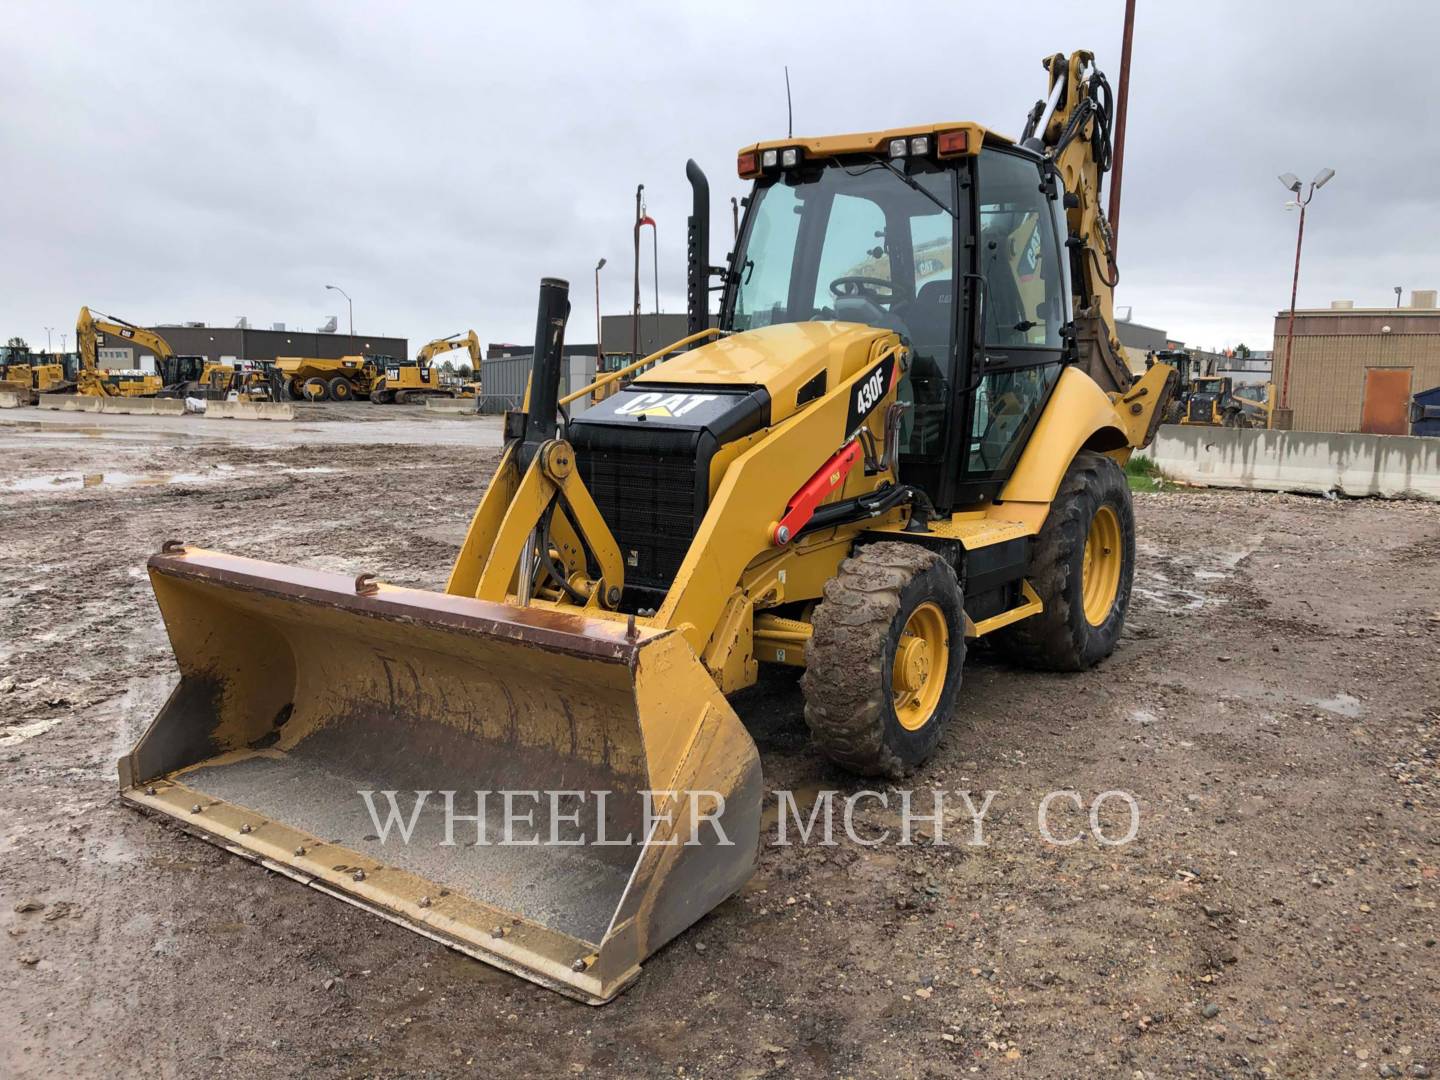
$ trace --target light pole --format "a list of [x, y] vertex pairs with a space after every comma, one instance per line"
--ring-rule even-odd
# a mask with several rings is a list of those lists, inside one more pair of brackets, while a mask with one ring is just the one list
[[597, 351], [596, 360], [597, 373], [604, 373], [604, 358], [601, 329], [600, 281], [599, 277], [600, 271], [606, 264], [606, 260], [603, 256], [597, 263], [594, 270], [595, 292], [596, 326], [597, 341], [596, 346]]
[[[54, 328], [48, 326], [44, 328], [47, 334], [47, 348], [46, 350], [48, 356], [52, 351], [51, 335]], [[1397, 297], [1398, 295], [1398, 289], [1397, 291]]]
[[349, 313], [349, 335], [354, 337], [353, 322], [353, 302], [348, 294], [342, 289], [334, 285], [328, 284], [324, 287], [328, 290], [333, 290], [339, 292], [347, 301]]
[[1395, 286], [1394, 291], [1396, 298], [1396, 309], [1398, 310], [1401, 306], [1402, 286]]
[[1279, 404], [1282, 409], [1288, 409], [1288, 388], [1290, 384], [1296, 302], [1306, 209], [1316, 190], [1324, 186], [1336, 173], [1329, 167], [1322, 169], [1311, 182], [1305, 196], [1301, 199], [1302, 182], [1292, 173], [1281, 174], [1279, 181], [1296, 196], [1289, 205], [1299, 207], [1300, 212], [1290, 308], [1287, 331], [1285, 370]]

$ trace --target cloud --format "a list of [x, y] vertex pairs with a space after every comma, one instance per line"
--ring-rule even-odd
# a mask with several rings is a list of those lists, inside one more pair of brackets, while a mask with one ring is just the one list
[[[0, 18], [0, 155], [8, 172], [1, 209], [0, 328], [37, 342], [85, 303], [139, 322], [250, 319], [313, 327], [338, 309], [328, 281], [350, 291], [362, 332], [406, 334], [414, 344], [473, 325], [485, 341], [527, 339], [540, 276], [568, 277], [577, 309], [590, 310], [593, 265], [604, 255], [603, 308], [628, 309], [634, 188], [642, 181], [659, 228], [662, 306], [684, 309], [685, 158], [695, 156], [711, 177], [717, 259], [731, 233], [729, 197], [745, 192], [732, 164], [739, 145], [785, 133], [783, 65], [790, 64], [797, 133], [822, 133], [966, 118], [1012, 133], [1043, 88], [1042, 53], [1089, 46], [1116, 81], [1121, 4], [874, 3], [586, 4], [65, 3], [12, 0]], [[1338, 170], [1308, 214], [1302, 305], [1342, 297], [1383, 305], [1393, 285], [1435, 286], [1433, 187], [1440, 153], [1426, 126], [1438, 18], [1429, 4], [1389, 4], [1361, 17], [1349, 3], [1315, 2], [1297, 10], [1262, 4], [1140, 5], [1126, 153], [1119, 299], [1140, 320], [1198, 345], [1268, 344], [1274, 312], [1288, 301], [1295, 223], [1275, 174]], [[644, 297], [651, 296], [649, 251], [642, 252]], [[572, 340], [592, 338], [588, 320], [577, 321]]]

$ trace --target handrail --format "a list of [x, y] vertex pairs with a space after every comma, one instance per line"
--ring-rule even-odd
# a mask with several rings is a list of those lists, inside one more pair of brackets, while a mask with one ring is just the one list
[[632, 363], [616, 371], [607, 373], [588, 385], [560, 398], [558, 404], [563, 406], [584, 396], [664, 357], [671, 352], [701, 339], [721, 334], [720, 328], [712, 327], [681, 339], [646, 357]]

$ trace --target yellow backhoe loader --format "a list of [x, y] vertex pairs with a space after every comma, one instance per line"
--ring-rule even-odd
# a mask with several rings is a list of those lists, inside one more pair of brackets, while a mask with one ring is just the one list
[[76, 339], [80, 362], [75, 385], [75, 393], [88, 396], [125, 397], [155, 397], [164, 386], [160, 375], [138, 369], [108, 370], [100, 368], [97, 360], [101, 334], [134, 343], [150, 350], [156, 357], [157, 368], [174, 355], [168, 343], [161, 335], [113, 316], [95, 317], [87, 307], [82, 307], [77, 318]]
[[[742, 886], [756, 865], [764, 787], [757, 748], [725, 696], [756, 681], [760, 663], [803, 666], [804, 713], [816, 750], [857, 774], [897, 777], [924, 764], [952, 716], [968, 712], [960, 681], [968, 641], [986, 638], [1020, 666], [1075, 672], [1115, 650], [1131, 594], [1136, 534], [1123, 462], [1152, 437], [1175, 374], [1159, 364], [1135, 382], [1113, 332], [1113, 251], [1099, 196], [1109, 158], [1109, 89], [1086, 52], [1048, 57], [1049, 91], [1016, 141], [968, 122], [756, 143], [738, 153], [738, 173], [755, 183], [730, 265], [710, 267], [708, 183], [690, 161], [689, 336], [601, 380], [632, 382], [570, 420], [563, 407], [595, 387], [559, 395], [568, 286], [542, 280], [527, 410], [506, 415], [504, 453], [441, 593], [167, 543], [148, 568], [182, 676], [167, 704], [119, 768], [123, 798], [232, 851], [469, 954], [591, 1003], [614, 997], [650, 955]], [[708, 292], [720, 276], [720, 326], [710, 329]]]
[[404, 404], [422, 400], [427, 396], [461, 397], [461, 387], [442, 384], [440, 371], [434, 364], [435, 358], [448, 352], [463, 348], [468, 351], [472, 368], [478, 377], [482, 356], [480, 342], [474, 329], [464, 334], [458, 333], [445, 338], [432, 340], [422, 348], [415, 362], [410, 364], [389, 363], [369, 395], [371, 401], [380, 404], [400, 403]]

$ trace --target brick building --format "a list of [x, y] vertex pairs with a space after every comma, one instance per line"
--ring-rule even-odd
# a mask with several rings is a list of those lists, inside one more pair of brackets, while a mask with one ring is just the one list
[[1274, 349], [1274, 381], [1282, 402], [1292, 410], [1291, 426], [1294, 430], [1383, 434], [1407, 434], [1409, 402], [1415, 393], [1440, 385], [1440, 314], [1434, 290], [1416, 290], [1408, 307], [1356, 308], [1351, 301], [1335, 301], [1326, 309], [1297, 309], [1287, 401], [1285, 391], [1289, 310], [1276, 314]]

